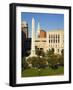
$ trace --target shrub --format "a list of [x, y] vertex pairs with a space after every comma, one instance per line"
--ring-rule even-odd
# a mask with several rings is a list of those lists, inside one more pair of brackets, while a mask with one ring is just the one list
[[31, 63], [32, 65], [32, 67], [41, 68], [45, 68], [47, 64], [47, 60], [46, 59], [42, 57], [43, 58], [37, 57], [31, 57], [27, 59], [28, 63]]
[[25, 59], [25, 57], [23, 57], [22, 60], [22, 70], [29, 68], [28, 65], [28, 64]]
[[45, 52], [42, 50], [40, 50], [36, 49], [36, 52], [37, 56], [41, 56], [44, 57], [45, 56]]

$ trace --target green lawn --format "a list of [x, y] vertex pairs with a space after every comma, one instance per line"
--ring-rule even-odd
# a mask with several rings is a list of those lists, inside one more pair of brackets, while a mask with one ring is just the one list
[[38, 69], [37, 68], [25, 69], [26, 70], [22, 71], [21, 76], [24, 77], [30, 77], [34, 76], [32, 77], [37, 76], [46, 76], [59, 75], [63, 75], [64, 73], [64, 67], [58, 67], [60, 68], [53, 70], [55, 69], [50, 68]]

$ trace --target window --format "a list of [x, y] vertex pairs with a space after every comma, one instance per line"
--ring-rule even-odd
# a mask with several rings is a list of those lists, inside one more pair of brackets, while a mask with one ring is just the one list
[[50, 44], [50, 39], [49, 42]]
[[58, 33], [58, 38], [60, 38], [60, 35]]
[[52, 44], [52, 40], [51, 38], [51, 42]]
[[41, 42], [38, 40], [36, 40], [36, 42]]
[[57, 40], [56, 38], [56, 42], [57, 44]]
[[37, 46], [35, 46], [35, 49], [37, 49]]
[[52, 36], [51, 34], [51, 38], [52, 40]]
[[60, 35], [58, 35], [58, 44], [60, 41]]
[[40, 50], [43, 50], [43, 48], [40, 48]]
[[50, 36], [49, 34], [49, 38], [50, 40]]
[[64, 39], [63, 42], [64, 44]]
[[56, 40], [57, 38], [57, 33], [56, 35]]
[[57, 45], [56, 46], [57, 48]]
[[42, 42], [46, 42], [46, 40], [42, 40]]
[[59, 48], [57, 51], [59, 52]]

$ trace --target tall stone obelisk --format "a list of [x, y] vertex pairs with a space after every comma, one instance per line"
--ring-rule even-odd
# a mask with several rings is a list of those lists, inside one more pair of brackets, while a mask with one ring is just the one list
[[33, 57], [37, 56], [35, 53], [35, 21], [33, 17], [32, 19], [32, 33], [31, 46], [31, 53], [29, 57]]
[[40, 23], [38, 22], [37, 34], [37, 38], [39, 38], [40, 34]]

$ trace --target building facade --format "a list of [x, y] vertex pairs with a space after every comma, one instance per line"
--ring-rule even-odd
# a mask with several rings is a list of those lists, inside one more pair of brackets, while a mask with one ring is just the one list
[[45, 38], [43, 37], [36, 38], [35, 43], [35, 45], [38, 49], [43, 50], [46, 52], [47, 50], [51, 50], [53, 48], [54, 49], [54, 53], [57, 54], [61, 54], [62, 50], [64, 50], [64, 31], [62, 30], [51, 30], [53, 31], [46, 32], [46, 37]]
[[39, 37], [42, 38], [46, 38], [46, 31], [42, 30], [40, 30], [40, 34]]
[[24, 33], [27, 39], [28, 37], [28, 24], [24, 21], [22, 21], [21, 24], [21, 29]]
[[24, 21], [22, 21], [21, 24], [21, 32], [22, 36], [21, 34], [22, 38], [22, 44], [21, 42], [22, 48], [22, 58], [25, 54], [25, 52], [27, 47], [25, 46], [28, 46], [28, 41], [30, 41], [26, 39], [28, 39], [28, 24]]

